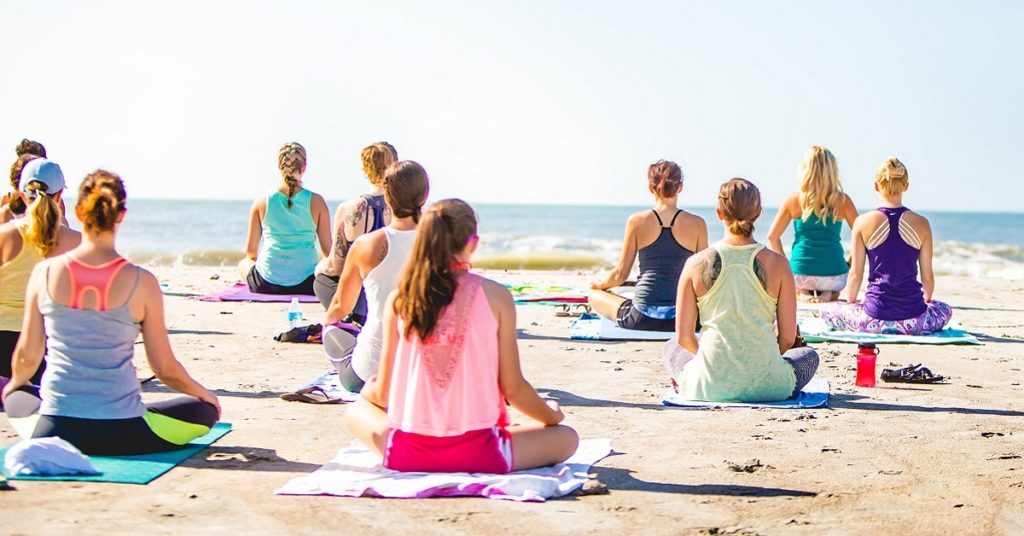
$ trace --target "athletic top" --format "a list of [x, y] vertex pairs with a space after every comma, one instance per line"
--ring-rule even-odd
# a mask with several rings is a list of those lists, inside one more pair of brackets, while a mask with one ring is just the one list
[[675, 307], [678, 283], [684, 264], [695, 252], [677, 243], [671, 229], [682, 210], [678, 210], [666, 228], [657, 212], [652, 209], [661, 229], [659, 236], [654, 242], [638, 251], [640, 273], [635, 289], [633, 304], [640, 312], [649, 317], [660, 319], [674, 319], [676, 315]]
[[[360, 196], [365, 202], [370, 213], [364, 219], [364, 226], [363, 235], [386, 226], [384, 219], [384, 212], [388, 209], [384, 195], [378, 195], [364, 194]], [[370, 214], [373, 218], [373, 225], [370, 224]], [[348, 244], [351, 246], [351, 242]]]
[[892, 208], [882, 207], [878, 209], [888, 220], [870, 236], [867, 245], [867, 256], [869, 264], [869, 278], [864, 300], [864, 310], [870, 317], [882, 320], [903, 320], [916, 317], [924, 313], [927, 309], [921, 284], [918, 280], [917, 264], [920, 254], [920, 240], [913, 228], [901, 218], [908, 209], [904, 207]]
[[483, 277], [466, 273], [459, 277], [453, 300], [441, 313], [431, 336], [424, 342], [414, 333], [409, 337], [404, 336], [405, 324], [400, 317], [398, 323], [399, 339], [397, 344], [388, 400], [388, 415], [391, 426], [405, 432], [438, 437], [458, 436], [470, 431], [508, 425], [508, 418], [498, 381], [499, 374], [498, 323], [481, 288]]
[[353, 371], [364, 381], [378, 373], [383, 333], [382, 319], [385, 304], [390, 293], [397, 288], [406, 261], [410, 255], [416, 231], [398, 231], [390, 227], [383, 228], [388, 245], [386, 256], [378, 265], [369, 272], [363, 282], [363, 286], [367, 301], [367, 320], [357, 338], [352, 359]]
[[760, 402], [784, 400], [792, 396], [796, 383], [794, 370], [780, 355], [775, 329], [777, 300], [768, 295], [752, 269], [755, 257], [764, 246], [756, 243], [744, 246], [734, 246], [719, 242], [713, 246], [722, 258], [722, 271], [706, 294], [697, 299], [702, 328], [697, 355], [683, 369], [677, 381], [681, 394], [690, 400]]
[[311, 214], [311, 205], [312, 193], [304, 188], [292, 196], [292, 208], [287, 208], [288, 196], [277, 191], [268, 196], [266, 212], [262, 222], [262, 240], [256, 263], [256, 269], [265, 280], [278, 286], [294, 286], [304, 281], [313, 274], [318, 258], [316, 226]]
[[25, 239], [26, 226], [27, 222], [23, 220], [18, 220], [15, 225], [22, 237], [22, 246], [20, 252], [14, 258], [0, 266], [0, 331], [20, 332], [22, 327], [26, 290], [33, 268], [45, 258]]
[[[129, 263], [121, 257], [98, 267], [84, 264], [65, 254], [72, 290], [71, 307], [56, 303], [49, 294], [48, 285], [40, 295], [39, 310], [45, 321], [47, 367], [42, 378], [41, 394], [42, 402], [40, 415], [97, 419], [124, 419], [141, 417], [147, 411], [141, 400], [139, 382], [132, 362], [135, 342], [140, 332], [140, 324], [134, 321], [129, 310], [129, 304], [139, 282], [141, 270], [136, 267], [136, 276], [128, 298], [120, 307], [107, 308], [106, 298], [116, 274]], [[86, 293], [93, 293], [100, 298], [100, 310], [77, 309]]]
[[833, 276], [845, 274], [849, 271], [841, 241], [842, 220], [829, 217], [824, 221], [812, 212], [806, 220], [797, 217], [794, 221], [794, 240], [790, 260], [790, 264], [794, 274], [812, 276]]

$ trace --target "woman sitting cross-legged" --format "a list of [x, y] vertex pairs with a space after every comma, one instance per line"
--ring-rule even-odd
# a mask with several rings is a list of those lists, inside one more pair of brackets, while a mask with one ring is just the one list
[[[516, 337], [516, 313], [512, 295], [502, 285], [469, 272], [469, 261], [478, 243], [475, 213], [465, 202], [453, 199], [437, 202], [423, 216], [407, 267], [397, 290], [389, 297], [384, 315], [384, 338], [379, 373], [365, 385], [361, 397], [347, 412], [346, 422], [353, 435], [382, 458], [386, 468], [402, 471], [501, 473], [550, 465], [566, 460], [575, 450], [579, 439], [573, 429], [559, 424], [565, 417], [556, 402], [544, 402], [521, 374]], [[537, 424], [509, 426], [505, 400]]]
[[[677, 208], [677, 201], [683, 185], [682, 171], [676, 163], [662, 160], [652, 164], [648, 171], [648, 188], [655, 198], [655, 208], [631, 215], [627, 222], [622, 251], [618, 265], [603, 281], [593, 283], [589, 298], [590, 305], [596, 312], [616, 322], [618, 326], [627, 329], [651, 331], [673, 331], [675, 324], [676, 313], [675, 298], [677, 285], [685, 262], [695, 253], [707, 247], [708, 240], [706, 223], [699, 217]], [[639, 255], [639, 274], [634, 296], [631, 300], [608, 291], [626, 281]]]
[[[13, 360], [13, 377], [2, 393], [9, 422], [24, 437], [61, 437], [89, 455], [130, 455], [177, 449], [208, 432], [220, 416], [219, 399], [190, 376], [172, 353], [164, 320], [162, 294], [157, 280], [151, 273], [126, 261], [115, 249], [115, 236], [126, 214], [124, 186], [120, 178], [106, 171], [96, 171], [82, 180], [75, 210], [84, 227], [81, 244], [66, 254], [38, 263], [31, 277], [25, 303], [26, 313]], [[155, 375], [168, 387], [187, 396], [144, 405], [132, 360], [135, 342], [141, 330], [148, 362]], [[48, 363], [38, 390], [27, 383], [39, 365], [45, 351]]]
[[[923, 335], [942, 330], [953, 316], [949, 304], [932, 299], [935, 281], [932, 265], [933, 238], [928, 219], [902, 206], [902, 196], [909, 186], [908, 171], [897, 158], [888, 158], [876, 173], [875, 188], [881, 198], [882, 206], [857, 218], [853, 230], [853, 256], [847, 303], [832, 304], [822, 310], [822, 319], [833, 329], [874, 333]], [[870, 271], [863, 303], [858, 303], [857, 299], [862, 280], [865, 257], [869, 263]], [[918, 282], [918, 266], [921, 278]]]
[[[665, 345], [666, 364], [677, 391], [688, 399], [711, 401], [768, 402], [790, 399], [809, 382], [818, 368], [818, 354], [810, 347], [793, 348], [796, 337], [796, 297], [792, 273], [784, 257], [767, 249], [753, 239], [754, 223], [762, 212], [760, 194], [756, 186], [744, 179], [732, 179], [720, 187], [717, 214], [725, 226], [724, 238], [690, 259], [683, 270], [678, 289], [676, 338]], [[703, 324], [699, 341], [694, 333], [698, 313]]]

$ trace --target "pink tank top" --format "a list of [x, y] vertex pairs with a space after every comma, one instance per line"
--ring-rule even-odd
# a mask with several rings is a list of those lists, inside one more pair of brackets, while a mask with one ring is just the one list
[[392, 374], [388, 405], [388, 415], [391, 426], [410, 433], [440, 437], [456, 436], [470, 431], [508, 425], [508, 416], [498, 382], [499, 359], [498, 346], [498, 323], [481, 288], [483, 277], [466, 273], [458, 281], [453, 301], [443, 310], [432, 335], [424, 342], [415, 333], [408, 337], [404, 336], [405, 323], [398, 318], [399, 337]]

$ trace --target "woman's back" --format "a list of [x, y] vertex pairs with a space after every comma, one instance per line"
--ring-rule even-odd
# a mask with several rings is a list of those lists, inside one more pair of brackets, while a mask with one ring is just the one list
[[653, 209], [633, 216], [639, 219], [636, 232], [636, 239], [638, 247], [639, 273], [634, 301], [638, 309], [645, 314], [657, 318], [674, 318], [675, 296], [679, 278], [686, 261], [697, 251], [703, 225], [698, 222], [700, 218], [681, 210], [677, 210], [666, 218]]
[[684, 368], [680, 381], [680, 392], [690, 399], [721, 401], [751, 401], [780, 400], [789, 397], [794, 389], [795, 377], [792, 368], [781, 358], [775, 330], [777, 298], [769, 295], [754, 268], [757, 256], [765, 247], [757, 243], [740, 246], [720, 242], [712, 246], [720, 260], [717, 278], [697, 301], [702, 327], [699, 347], [695, 359]]
[[483, 277], [466, 273], [459, 277], [453, 301], [443, 309], [430, 337], [424, 342], [416, 335], [405, 337], [405, 322], [398, 317], [399, 340], [396, 351], [388, 405], [388, 416], [392, 426], [406, 432], [438, 437], [456, 436], [471, 431], [507, 424], [507, 416], [498, 383], [499, 360], [498, 337], [498, 322], [482, 287], [486, 283]]
[[266, 210], [262, 222], [262, 242], [260, 251], [257, 257], [257, 266], [260, 274], [270, 282], [285, 286], [299, 283], [312, 275], [318, 260], [317, 243], [317, 226], [312, 214], [312, 192], [303, 188], [290, 198], [290, 208], [288, 196], [278, 191], [269, 195], [266, 201]]
[[841, 241], [842, 220], [829, 217], [823, 220], [812, 212], [805, 221], [802, 217], [794, 219], [794, 240], [791, 252], [790, 264], [794, 273], [802, 275], [823, 276], [839, 275], [848, 272], [849, 268], [846, 263], [844, 250]]
[[913, 223], [909, 220], [916, 216], [905, 207], [882, 207], [877, 210], [884, 218], [873, 215], [877, 222], [869, 228], [870, 234], [865, 242], [867, 250], [866, 254], [869, 264], [869, 277], [864, 302], [865, 311], [874, 318], [882, 320], [900, 320], [918, 316], [924, 313], [927, 307], [925, 302], [917, 268], [922, 240]]
[[48, 366], [43, 376], [41, 414], [68, 417], [104, 419], [118, 419], [139, 417], [146, 413], [139, 394], [139, 386], [132, 360], [144, 307], [135, 297], [142, 270], [120, 257], [98, 265], [87, 264], [67, 254], [49, 261], [43, 266], [44, 290], [39, 297], [39, 308], [44, 320]]

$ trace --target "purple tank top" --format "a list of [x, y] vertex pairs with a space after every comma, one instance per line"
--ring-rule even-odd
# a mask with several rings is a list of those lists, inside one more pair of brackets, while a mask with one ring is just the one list
[[878, 209], [888, 218], [889, 234], [883, 242], [866, 253], [869, 264], [869, 279], [864, 301], [865, 312], [871, 317], [882, 320], [903, 320], [919, 316], [927, 310], [923, 295], [922, 286], [917, 278], [918, 274], [917, 267], [920, 251], [904, 241], [899, 233], [899, 222], [902, 215], [908, 210], [906, 207], [890, 208], [883, 207]]

